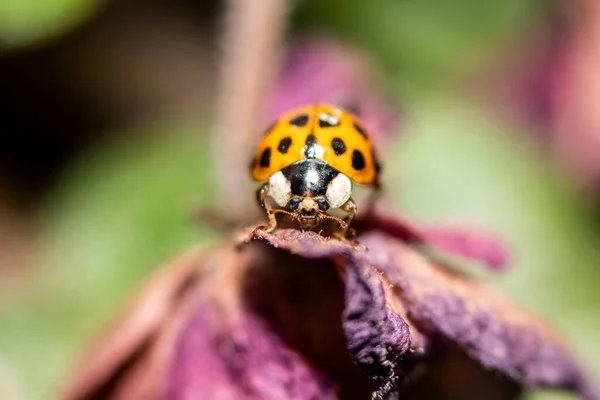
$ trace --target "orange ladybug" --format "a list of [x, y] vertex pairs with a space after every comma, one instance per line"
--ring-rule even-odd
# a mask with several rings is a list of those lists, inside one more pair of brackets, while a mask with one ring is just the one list
[[[366, 131], [357, 117], [349, 112], [328, 104], [318, 104], [297, 108], [285, 114], [272, 126], [267, 130], [258, 147], [256, 155], [251, 165], [251, 176], [255, 181], [266, 182], [258, 191], [258, 201], [269, 217], [269, 225], [256, 228], [265, 232], [270, 232], [277, 227], [276, 214], [284, 214], [299, 222], [302, 228], [310, 228], [325, 220], [337, 221], [340, 228], [336, 235], [346, 238], [351, 223], [357, 211], [356, 205], [351, 198], [352, 184], [369, 185], [379, 188], [379, 177], [381, 168], [375, 148]], [[337, 208], [347, 212], [348, 216], [343, 219], [327, 214], [328, 210]], [[273, 208], [271, 201], [278, 207]]]

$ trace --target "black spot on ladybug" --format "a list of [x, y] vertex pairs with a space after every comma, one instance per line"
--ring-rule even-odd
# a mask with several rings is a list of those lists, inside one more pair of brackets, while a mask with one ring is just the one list
[[306, 114], [301, 114], [290, 120], [290, 124], [297, 127], [305, 127], [308, 122], [309, 116]]
[[374, 148], [373, 147], [371, 151], [374, 167], [377, 173], [379, 173], [381, 170], [381, 164], [376, 153]]
[[304, 153], [308, 159], [314, 159], [316, 156], [316, 149], [315, 147], [317, 142], [317, 138], [313, 134], [309, 134], [306, 139]]
[[347, 149], [345, 144], [343, 140], [339, 138], [335, 138], [331, 141], [331, 145], [336, 155], [340, 156], [341, 155], [345, 153]]
[[271, 149], [270, 147], [266, 147], [268, 148], [264, 149], [261, 155], [260, 160], [260, 166], [264, 168], [266, 168], [270, 166], [271, 153]]
[[280, 153], [285, 154], [287, 153], [292, 143], [292, 141], [291, 137], [287, 136], [280, 140], [278, 147], [279, 148], [277, 148]]
[[368, 136], [366, 132], [362, 126], [356, 123], [353, 123], [354, 127], [357, 131], [363, 138], [368, 139]]
[[317, 143], [317, 139], [315, 135], [311, 134], [309, 135], [308, 135], [306, 139], [305, 146], [310, 147], [316, 144]]
[[265, 130], [265, 131], [263, 135], [264, 136], [268, 135], [273, 129], [277, 124], [276, 122], [272, 124]]
[[336, 117], [325, 113], [321, 113], [319, 117], [319, 127], [325, 128], [328, 127], [333, 127], [337, 126], [341, 123], [340, 122], [339, 118]]
[[352, 167], [357, 170], [361, 170], [365, 168], [365, 161], [363, 153], [358, 150], [354, 150], [352, 154], [351, 161], [352, 159]]

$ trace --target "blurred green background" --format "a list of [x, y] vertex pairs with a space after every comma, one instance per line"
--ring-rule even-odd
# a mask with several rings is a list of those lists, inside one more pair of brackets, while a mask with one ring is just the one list
[[[198, 207], [219, 208], [213, 139], [216, 89], [213, 82], [218, 70], [218, 27], [224, 6], [219, 2], [166, 1], [0, 0], [0, 124], [6, 143], [0, 151], [0, 226], [0, 374], [0, 394], [4, 383], [17, 399], [47, 399], [59, 386], [82, 347], [98, 333], [154, 269], [192, 244], [216, 242], [223, 234], [199, 225], [192, 213]], [[503, 98], [501, 88], [514, 84], [513, 67], [525, 64], [539, 35], [563, 28], [557, 3], [528, 0], [483, 1], [306, 0], [297, 2], [293, 10], [291, 36], [318, 31], [361, 47], [382, 70], [380, 83], [403, 108], [398, 131], [384, 151], [386, 196], [400, 214], [424, 223], [462, 221], [501, 233], [513, 251], [515, 262], [509, 274], [489, 279], [508, 295], [544, 315], [563, 330], [595, 376], [600, 378], [600, 292], [596, 289], [600, 278], [600, 222], [596, 195], [579, 187], [547, 151], [550, 138], [544, 123], [534, 123]], [[530, 396], [541, 399], [569, 397], [541, 391]]]

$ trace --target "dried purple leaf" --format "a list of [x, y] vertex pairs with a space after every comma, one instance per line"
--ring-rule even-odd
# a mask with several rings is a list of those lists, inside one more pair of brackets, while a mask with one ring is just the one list
[[[314, 233], [288, 229], [263, 235], [237, 252], [230, 248], [196, 253], [175, 270], [177, 279], [166, 279], [167, 283], [146, 293], [122, 324], [124, 336], [113, 335], [86, 364], [105, 366], [84, 370], [73, 386], [78, 389], [67, 399], [165, 398], [171, 400], [190, 398], [290, 399], [331, 398], [359, 399], [367, 397], [386, 398], [397, 393], [407, 399], [438, 398], [476, 399], [485, 396], [500, 400], [516, 398], [523, 388], [545, 386], [569, 389], [589, 400], [598, 399], [597, 393], [556, 334], [545, 323], [474, 280], [437, 265], [399, 237], [411, 237], [413, 230], [383, 230], [371, 229], [358, 238], [368, 249], [358, 249], [344, 242]], [[167, 301], [150, 325], [135, 317], [159, 297]], [[112, 348], [121, 349], [109, 362], [101, 362]], [[450, 382], [442, 377], [451, 373], [457, 378]], [[402, 223], [389, 220], [390, 226], [403, 227]], [[164, 295], [152, 297], [155, 290]]]
[[591, 385], [556, 333], [536, 316], [514, 305], [490, 289], [466, 277], [435, 266], [407, 249], [398, 241], [380, 234], [371, 234], [361, 239], [371, 250], [364, 255], [367, 261], [383, 271], [386, 277], [394, 286], [394, 293], [405, 305], [414, 324], [436, 331], [458, 344], [485, 367], [499, 370], [526, 387], [546, 386], [570, 389], [589, 399], [597, 399], [597, 394], [591, 389]]
[[383, 232], [402, 241], [416, 246], [427, 247], [432, 246], [437, 251], [441, 250], [449, 255], [456, 255], [482, 263], [497, 271], [503, 270], [509, 264], [509, 252], [499, 240], [491, 235], [476, 230], [457, 227], [418, 227], [406, 221], [378, 212], [358, 217], [356, 224], [362, 232], [371, 231], [378, 231]]
[[442, 227], [437, 227], [433, 228], [422, 228], [423, 234], [427, 241], [433, 245], [444, 251], [470, 259], [479, 261], [495, 270], [502, 270], [509, 265], [509, 256], [508, 252], [498, 239], [492, 237], [492, 236], [473, 229]]
[[411, 350], [412, 340], [407, 324], [403, 319], [387, 308], [384, 291], [381, 280], [376, 271], [357, 260], [354, 254], [360, 254], [362, 250], [357, 250], [345, 243], [333, 238], [327, 238], [313, 232], [303, 232], [296, 230], [282, 230], [272, 234], [261, 233], [260, 237], [273, 246], [309, 258], [333, 257], [345, 275], [345, 296], [346, 300], [343, 325], [349, 349], [356, 363], [373, 381], [377, 387], [376, 398], [385, 398], [395, 391], [397, 359], [403, 354]]
[[386, 308], [385, 294], [379, 277], [369, 268], [364, 268], [363, 264], [350, 262], [348, 266], [346, 281], [346, 307], [344, 313], [344, 326], [349, 349], [357, 364], [374, 382], [378, 389], [376, 398], [386, 398], [396, 390], [395, 386], [397, 382], [396, 371], [399, 357], [411, 349], [412, 342], [408, 325], [401, 317]]
[[283, 342], [281, 336], [261, 317], [250, 313], [229, 324], [219, 315], [218, 306], [207, 304], [196, 309], [179, 337], [168, 380], [165, 399], [209, 398], [214, 399], [278, 399], [335, 399], [335, 387], [325, 374], [306, 361], [303, 357]]

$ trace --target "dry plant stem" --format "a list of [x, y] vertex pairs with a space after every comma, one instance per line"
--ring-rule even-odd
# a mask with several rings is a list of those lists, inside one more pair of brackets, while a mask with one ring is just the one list
[[217, 173], [222, 209], [230, 213], [245, 214], [252, 206], [247, 169], [255, 142], [265, 110], [266, 97], [276, 73], [287, 19], [287, 13], [291, 0], [229, 0], [226, 15], [221, 89], [218, 120], [218, 133], [216, 138]]

